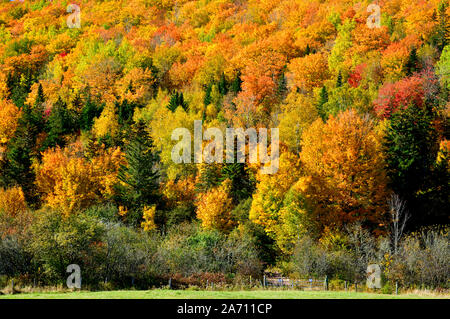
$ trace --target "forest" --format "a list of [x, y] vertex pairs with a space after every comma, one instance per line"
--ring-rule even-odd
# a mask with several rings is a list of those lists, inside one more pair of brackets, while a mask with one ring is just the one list
[[[450, 209], [450, 6], [449, 0], [377, 0], [379, 25], [369, 24], [371, 0], [80, 0], [73, 2], [62, 0], [2, 0], [0, 4], [0, 289], [12, 279], [25, 284], [54, 285], [66, 282], [68, 264], [80, 264], [84, 284], [94, 289], [158, 286], [169, 278], [187, 286], [206, 282], [227, 283], [261, 278], [266, 270], [297, 278], [329, 278], [337, 287], [345, 280], [364, 282], [368, 263], [381, 265], [384, 289], [388, 291], [396, 282], [405, 287], [450, 289], [449, 213]], [[173, 163], [173, 130], [186, 127], [194, 136], [194, 121], [200, 120], [206, 128], [232, 128], [279, 129], [279, 167], [275, 174], [262, 174], [263, 160], [228, 163]], [[72, 14], [79, 14], [77, 24], [69, 23]]]

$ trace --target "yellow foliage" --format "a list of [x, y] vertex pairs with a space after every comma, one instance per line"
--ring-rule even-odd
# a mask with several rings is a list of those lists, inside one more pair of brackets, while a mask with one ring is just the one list
[[128, 210], [123, 206], [119, 206], [119, 209], [118, 214], [123, 217], [127, 215], [128, 214]]
[[27, 209], [24, 193], [20, 187], [15, 187], [7, 189], [0, 188], [0, 212], [4, 212], [7, 213], [13, 217]]
[[191, 202], [195, 201], [195, 186], [196, 180], [192, 177], [188, 177], [177, 181], [173, 180], [170, 180], [164, 185], [163, 194], [165, 198], [168, 205], [174, 207], [181, 205], [182, 203]]
[[117, 115], [113, 104], [108, 104], [104, 109], [101, 114], [99, 118], [95, 119], [94, 124], [92, 130], [96, 136], [101, 137], [105, 136], [105, 135], [109, 134], [114, 137], [119, 131], [119, 127]]
[[0, 146], [5, 145], [14, 134], [18, 124], [18, 121], [21, 115], [21, 112], [18, 107], [10, 101], [2, 99], [0, 102]]
[[280, 140], [288, 146], [290, 150], [294, 151], [294, 150], [298, 151], [300, 146], [300, 139], [301, 135], [311, 124], [318, 116], [316, 108], [313, 99], [299, 93], [293, 92], [289, 94], [283, 107], [283, 112], [280, 116], [279, 130], [280, 134]]
[[42, 155], [42, 164], [35, 165], [36, 175], [36, 184], [44, 199], [47, 205], [53, 208], [61, 209], [64, 214], [69, 214], [76, 210], [85, 208], [96, 202], [104, 199], [110, 197], [113, 193], [112, 185], [116, 183], [117, 179], [117, 173], [121, 163], [123, 163], [123, 154], [120, 149], [106, 150], [102, 150], [93, 158], [89, 161], [83, 155], [81, 146], [76, 144], [64, 149], [57, 148], [45, 151]]
[[154, 218], [156, 210], [156, 206], [149, 207], [145, 206], [143, 210], [143, 217], [144, 221], [141, 223], [141, 227], [145, 230], [143, 231], [148, 231], [152, 230], [156, 228], [156, 225], [154, 221]]
[[290, 72], [288, 79], [290, 77], [292, 87], [300, 89], [304, 91], [309, 91], [316, 87], [321, 86], [325, 80], [329, 77], [328, 67], [328, 63], [325, 55], [319, 53], [311, 54], [304, 57], [292, 59], [288, 67]]
[[229, 180], [225, 180], [220, 186], [200, 195], [197, 201], [197, 216], [202, 222], [202, 227], [209, 229], [216, 229], [224, 231], [230, 230], [234, 223], [231, 217], [231, 212], [233, 207], [232, 203], [232, 199], [229, 194], [231, 183]]
[[250, 220], [263, 226], [268, 234], [274, 235], [276, 228], [279, 223], [279, 214], [282, 207], [284, 198], [287, 192], [299, 178], [300, 171], [299, 162], [299, 157], [293, 153], [287, 152], [283, 152], [280, 156], [280, 166], [278, 172], [275, 174], [263, 174], [259, 175], [259, 181], [256, 192], [253, 196], [252, 204], [249, 215]]

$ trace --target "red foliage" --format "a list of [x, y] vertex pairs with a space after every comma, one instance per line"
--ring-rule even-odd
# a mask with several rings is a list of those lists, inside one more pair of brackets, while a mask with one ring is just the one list
[[349, 75], [348, 81], [349, 85], [355, 88], [359, 86], [360, 81], [362, 80], [362, 76], [364, 71], [367, 66], [367, 64], [363, 63], [365, 64], [360, 64], [356, 66], [355, 70]]
[[426, 79], [417, 75], [413, 75], [412, 77], [406, 78], [394, 83], [387, 83], [380, 89], [378, 97], [374, 102], [376, 114], [383, 118], [389, 118], [391, 114], [399, 110], [401, 107], [406, 108], [412, 103], [416, 104], [418, 106], [422, 106], [424, 103], [425, 94], [424, 89]]

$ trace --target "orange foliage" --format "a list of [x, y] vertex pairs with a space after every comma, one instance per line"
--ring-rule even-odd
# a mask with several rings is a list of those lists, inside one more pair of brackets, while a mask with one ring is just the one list
[[372, 122], [366, 117], [360, 117], [354, 110], [348, 110], [335, 117], [331, 117], [325, 124], [320, 119], [313, 123], [310, 129], [304, 132], [300, 157], [306, 171], [310, 176], [303, 186], [305, 196], [312, 202], [315, 209], [315, 214], [323, 225], [340, 227], [346, 223], [361, 221], [372, 222], [375, 226], [384, 221], [385, 216], [385, 200], [387, 193], [387, 178], [384, 170], [385, 164], [381, 149], [381, 138], [374, 128]]
[[113, 186], [117, 181], [117, 174], [120, 164], [123, 163], [123, 153], [118, 149], [102, 150], [94, 157], [90, 161], [84, 157], [80, 145], [75, 144], [64, 149], [58, 148], [45, 151], [42, 155], [42, 164], [35, 165], [36, 175], [36, 184], [44, 199], [47, 205], [56, 209], [61, 209], [64, 214], [69, 214], [79, 209], [85, 208], [96, 202], [101, 201], [113, 195]]

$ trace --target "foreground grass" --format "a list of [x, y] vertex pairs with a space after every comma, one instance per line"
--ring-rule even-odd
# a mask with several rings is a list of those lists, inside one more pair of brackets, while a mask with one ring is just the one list
[[449, 295], [416, 294], [411, 293], [407, 294], [393, 295], [374, 293], [363, 293], [332, 291], [310, 291], [276, 290], [225, 291], [203, 291], [181, 290], [171, 290], [155, 289], [153, 290], [140, 291], [132, 290], [106, 291], [94, 292], [85, 291], [73, 292], [54, 292], [32, 293], [25, 293], [10, 295], [1, 295], [0, 299], [431, 299], [450, 298]]

